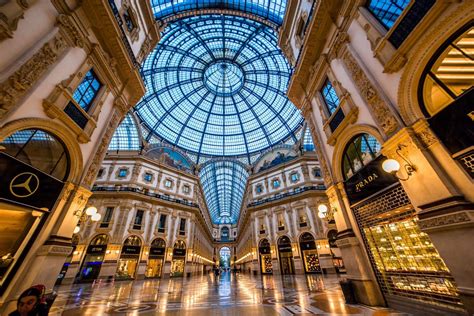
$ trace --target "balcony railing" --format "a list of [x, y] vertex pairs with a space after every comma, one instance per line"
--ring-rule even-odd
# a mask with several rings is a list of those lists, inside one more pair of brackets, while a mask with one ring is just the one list
[[108, 187], [104, 187], [94, 186], [92, 189], [93, 192], [129, 192], [136, 193], [147, 196], [156, 198], [167, 201], [184, 205], [192, 207], [198, 208], [198, 204], [179, 199], [172, 198], [167, 196], [155, 193], [147, 192], [144, 190], [140, 188], [130, 187], [121, 187], [117, 188], [113, 187], [112, 188]]
[[247, 207], [251, 207], [256, 206], [275, 201], [283, 199], [287, 197], [297, 195], [304, 192], [311, 191], [319, 191], [326, 190], [326, 187], [323, 185], [317, 185], [315, 186], [309, 186], [301, 188], [297, 188], [293, 191], [281, 194], [278, 194], [273, 197], [253, 202], [248, 204]]

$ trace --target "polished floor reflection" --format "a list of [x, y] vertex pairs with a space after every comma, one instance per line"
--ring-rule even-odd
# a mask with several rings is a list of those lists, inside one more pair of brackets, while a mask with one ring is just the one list
[[174, 315], [247, 315], [348, 315], [402, 315], [388, 309], [363, 307], [358, 305], [345, 305], [337, 277], [316, 275], [300, 276], [253, 276], [242, 274], [235, 275], [226, 273], [216, 278], [213, 274], [193, 277], [157, 280], [123, 281], [112, 283], [71, 285], [57, 287], [58, 295], [49, 315], [152, 315], [159, 314]]

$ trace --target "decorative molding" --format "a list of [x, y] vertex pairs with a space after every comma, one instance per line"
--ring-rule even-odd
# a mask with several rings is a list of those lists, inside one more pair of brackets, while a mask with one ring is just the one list
[[12, 0], [4, 2], [0, 5], [1, 9], [0, 16], [0, 42], [8, 38], [13, 38], [13, 34], [17, 29], [19, 20], [24, 18], [24, 12], [37, 0], [19, 0], [15, 1]]
[[342, 58], [350, 74], [352, 75], [353, 81], [357, 86], [362, 97], [366, 100], [369, 107], [374, 116], [375, 120], [385, 134], [388, 136], [395, 132], [399, 127], [398, 121], [391, 112], [387, 104], [382, 98], [377, 90], [371, 82], [354, 57], [351, 52], [347, 51]]
[[441, 216], [418, 221], [419, 227], [423, 230], [435, 228], [460, 224], [467, 223], [473, 224], [473, 220], [467, 212], [461, 212], [457, 213]]
[[18, 101], [24, 97], [37, 80], [45, 74], [49, 67], [57, 61], [59, 57], [65, 50], [67, 46], [65, 41], [62, 35], [58, 33], [49, 41], [43, 45], [41, 49], [37, 52], [8, 78], [0, 84], [0, 119], [2, 119], [13, 107], [17, 105]]

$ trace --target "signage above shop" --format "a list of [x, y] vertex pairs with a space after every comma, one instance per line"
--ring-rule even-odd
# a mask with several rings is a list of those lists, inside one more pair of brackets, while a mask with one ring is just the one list
[[385, 156], [380, 155], [361, 169], [350, 178], [344, 182], [344, 184], [348, 198], [351, 204], [355, 203], [374, 194], [398, 181], [396, 177], [386, 172], [382, 168], [382, 163], [385, 159]]
[[107, 249], [107, 245], [89, 245], [87, 249], [87, 253], [90, 254], [101, 254], [105, 253], [106, 249]]
[[0, 173], [2, 176], [0, 179], [0, 199], [10, 203], [25, 205], [34, 208], [51, 210], [60, 194], [63, 187], [63, 182], [56, 179], [47, 174], [32, 167], [4, 153], [0, 152]]
[[278, 250], [281, 252], [292, 252], [292, 249], [291, 244], [284, 244], [282, 245], [278, 245]]
[[259, 253], [262, 254], [270, 254], [270, 250], [271, 250], [269, 246], [265, 246], [267, 247], [259, 247]]
[[150, 250], [150, 256], [163, 256], [165, 253], [165, 248], [163, 247], [151, 247]]
[[186, 254], [186, 249], [180, 249], [174, 248], [173, 251], [173, 256], [185, 256]]
[[139, 255], [141, 250], [141, 246], [132, 246], [124, 245], [122, 248], [122, 254], [135, 255]]

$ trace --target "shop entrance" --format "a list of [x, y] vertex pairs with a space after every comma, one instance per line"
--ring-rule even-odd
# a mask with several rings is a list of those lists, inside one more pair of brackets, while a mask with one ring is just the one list
[[281, 269], [281, 273], [285, 275], [292, 274], [294, 274], [294, 263], [293, 259], [292, 248], [290, 239], [286, 236], [281, 236], [278, 240], [278, 249], [280, 265]]
[[314, 237], [311, 233], [305, 232], [300, 237], [300, 248], [303, 260], [305, 272], [308, 273], [321, 273], [321, 269], [318, 256], [316, 244]]
[[269, 241], [266, 239], [262, 239], [259, 243], [259, 253], [260, 263], [261, 273], [264, 274], [272, 274], [273, 272], [271, 253], [271, 249]]
[[134, 279], [138, 265], [141, 249], [141, 239], [137, 236], [129, 236], [125, 241], [123, 245], [122, 250], [115, 277], [117, 279]]
[[171, 265], [171, 271], [170, 276], [175, 277], [181, 277], [184, 275], [184, 271], [186, 254], [186, 244], [183, 240], [179, 240], [175, 242], [173, 249], [173, 257]]
[[145, 274], [145, 278], [157, 278], [161, 277], [162, 269], [164, 262], [164, 257], [166, 249], [166, 242], [161, 238], [156, 238], [151, 245], [148, 262], [147, 267]]
[[80, 282], [91, 282], [98, 278], [104, 257], [107, 248], [108, 240], [108, 236], [104, 234], [100, 234], [92, 239], [90, 244], [87, 249], [86, 253], [80, 272]]

